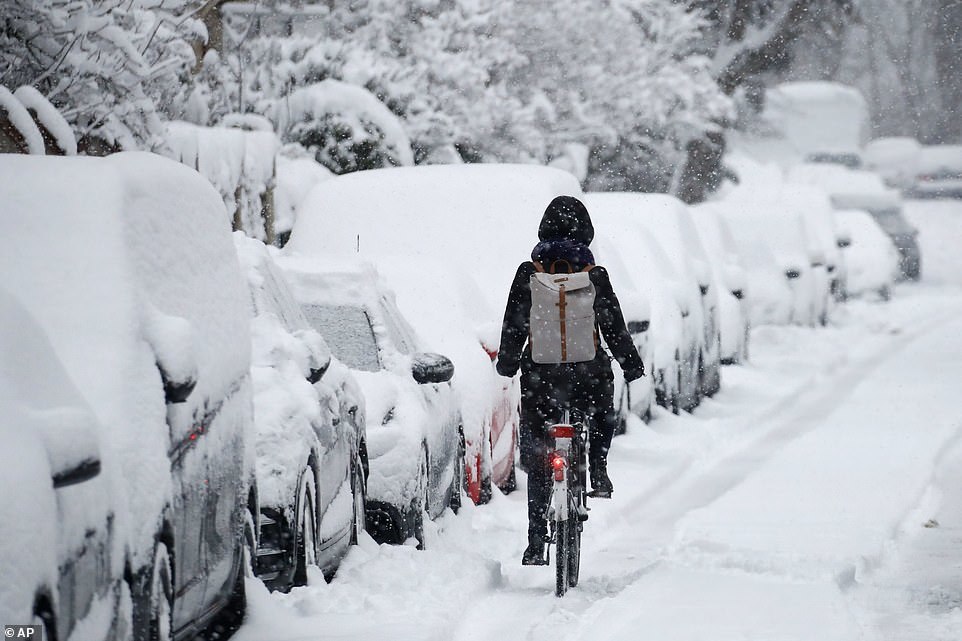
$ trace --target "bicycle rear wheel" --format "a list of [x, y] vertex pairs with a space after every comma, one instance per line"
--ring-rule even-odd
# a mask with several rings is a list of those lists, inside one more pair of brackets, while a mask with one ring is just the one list
[[578, 527], [573, 523], [573, 519], [570, 518], [556, 523], [556, 552], [555, 556], [556, 562], [556, 596], [561, 597], [565, 594], [569, 586], [571, 562], [571, 538], [570, 529]]

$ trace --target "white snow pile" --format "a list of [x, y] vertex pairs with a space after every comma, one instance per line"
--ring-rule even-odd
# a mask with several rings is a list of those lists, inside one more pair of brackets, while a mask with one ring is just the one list
[[14, 92], [14, 96], [30, 111], [36, 114], [36, 119], [49, 133], [58, 147], [67, 155], [76, 155], [77, 151], [76, 139], [70, 126], [58, 109], [53, 105], [37, 90], [30, 86], [21, 86]]
[[211, 182], [220, 194], [228, 213], [235, 221], [235, 226], [255, 238], [266, 240], [271, 235], [265, 215], [267, 192], [274, 187], [275, 156], [280, 146], [279, 140], [272, 132], [259, 130], [251, 131], [225, 127], [204, 127], [181, 121], [173, 121], [166, 124], [166, 139], [172, 158], [196, 170]]
[[25, 106], [5, 87], [0, 84], [0, 109], [6, 116], [18, 134], [23, 138], [28, 154], [45, 155], [45, 149], [42, 134]]
[[[170, 438], [183, 439], [192, 427], [194, 412], [204, 412], [209, 399], [228, 399], [197, 447], [222, 452], [250, 424], [249, 397], [245, 381], [249, 367], [249, 333], [244, 291], [221, 199], [204, 178], [187, 167], [150, 153], [119, 153], [105, 158], [0, 156], [0, 190], [5, 196], [5, 213], [0, 224], [4, 246], [0, 252], [0, 266], [9, 287], [41, 325], [70, 376], [103, 425], [101, 443], [119, 453], [123, 482], [132, 500], [119, 514], [130, 522], [118, 524], [118, 531], [128, 542], [136, 563], [150, 554], [163, 508], [170, 498]], [[158, 363], [165, 363], [181, 374], [197, 369], [197, 385], [187, 402], [167, 408]]]
[[[299, 142], [309, 149], [314, 145], [306, 142], [325, 130], [340, 127], [344, 130], [331, 131], [332, 139], [324, 141], [336, 149], [335, 153], [349, 153], [347, 149], [341, 150], [341, 146], [368, 142], [383, 146], [392, 165], [409, 166], [415, 164], [410, 141], [399, 118], [395, 115], [373, 94], [362, 87], [331, 79], [297, 89], [277, 101], [274, 112], [275, 121], [286, 142]], [[321, 148], [317, 153], [325, 153]]]

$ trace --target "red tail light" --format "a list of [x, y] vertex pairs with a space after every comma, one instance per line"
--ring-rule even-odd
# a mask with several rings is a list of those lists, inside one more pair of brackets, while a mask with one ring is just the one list
[[554, 477], [556, 481], [560, 481], [564, 480], [564, 472], [567, 465], [566, 457], [561, 452], [554, 452], [551, 457], [551, 463], [554, 473]]

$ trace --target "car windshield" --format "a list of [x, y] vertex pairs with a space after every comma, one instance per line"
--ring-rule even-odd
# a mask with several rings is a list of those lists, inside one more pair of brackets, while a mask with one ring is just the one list
[[301, 307], [310, 325], [321, 334], [328, 343], [334, 355], [352, 369], [373, 372], [381, 370], [376, 339], [369, 317], [363, 308], [352, 306], [322, 305], [305, 304]]

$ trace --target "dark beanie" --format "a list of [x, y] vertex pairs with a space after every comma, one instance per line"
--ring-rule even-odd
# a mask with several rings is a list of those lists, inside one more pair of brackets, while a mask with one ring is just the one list
[[584, 204], [577, 198], [570, 196], [558, 196], [551, 201], [545, 211], [539, 227], [538, 236], [541, 241], [560, 239], [566, 239], [589, 245], [593, 239], [594, 231], [588, 212]]

